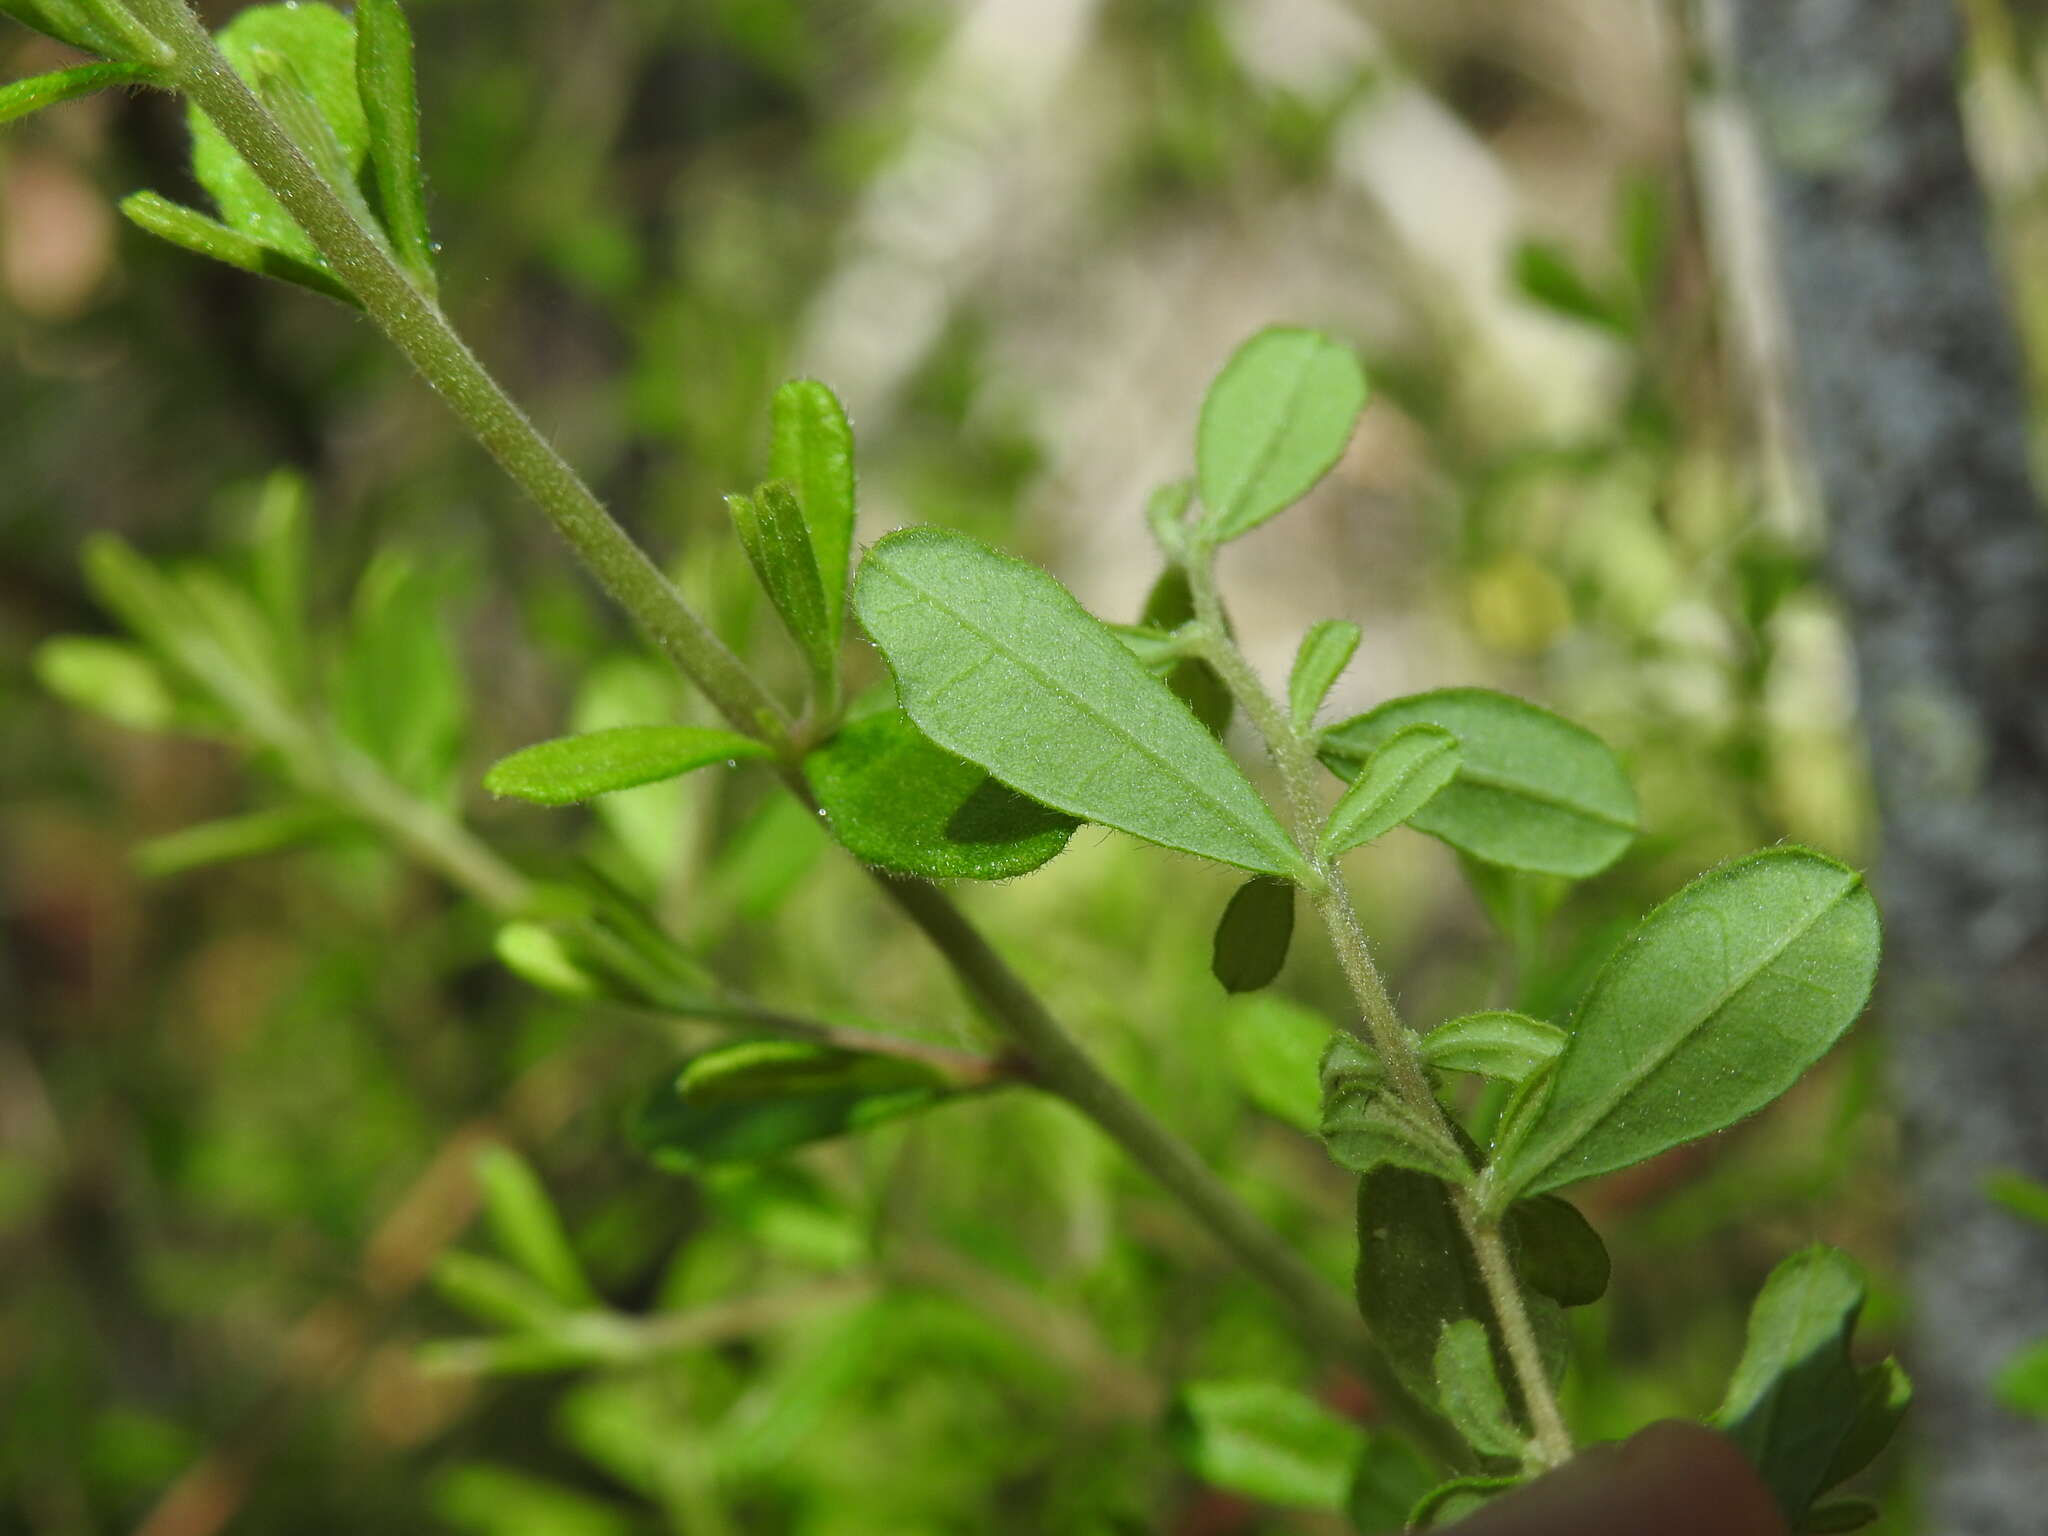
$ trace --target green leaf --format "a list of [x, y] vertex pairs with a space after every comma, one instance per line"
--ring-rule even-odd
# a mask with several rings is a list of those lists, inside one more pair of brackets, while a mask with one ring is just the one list
[[1518, 956], [1533, 957], [1538, 951], [1546, 925], [1572, 889], [1573, 881], [1567, 877], [1524, 871], [1482, 861], [1461, 852], [1457, 856], [1462, 874], [1497, 930], [1514, 948]]
[[710, 1165], [768, 1160], [812, 1142], [859, 1131], [933, 1106], [961, 1092], [937, 1067], [912, 1059], [802, 1042], [763, 1040], [737, 1043], [700, 1055], [662, 1082], [637, 1112], [630, 1131], [635, 1145], [657, 1165], [671, 1172], [692, 1172]]
[[1324, 856], [1332, 857], [1369, 842], [1420, 814], [1457, 777], [1463, 757], [1459, 741], [1451, 732], [1429, 725], [1414, 725], [1396, 732], [1372, 753], [1332, 811], [1321, 838]]
[[123, 215], [146, 232], [193, 253], [257, 275], [296, 285], [356, 309], [361, 307], [354, 294], [326, 269], [281, 251], [194, 210], [171, 202], [154, 192], [139, 192], [122, 199], [118, 206]]
[[1343, 1095], [1327, 1105], [1319, 1132], [1334, 1162], [1363, 1175], [1384, 1164], [1429, 1174], [1448, 1183], [1469, 1184], [1475, 1174], [1461, 1149], [1423, 1116], [1386, 1092]]
[[1227, 904], [1213, 937], [1211, 972], [1226, 991], [1233, 994], [1256, 991], [1272, 983], [1284, 963], [1294, 927], [1295, 888], [1290, 881], [1258, 876], [1240, 886]]
[[1796, 1528], [1801, 1536], [1828, 1536], [1860, 1529], [1876, 1520], [1881, 1512], [1878, 1505], [1870, 1499], [1851, 1497], [1814, 1506]]
[[772, 402], [771, 478], [786, 483], [793, 491], [809, 533], [824, 596], [828, 634], [835, 654], [841, 638], [856, 515], [856, 488], [853, 434], [842, 406], [828, 386], [813, 380], [792, 380], [779, 387]]
[[1408, 1513], [1436, 1482], [1436, 1471], [1425, 1457], [1406, 1441], [1390, 1435], [1371, 1433], [1355, 1465], [1345, 1507], [1350, 1523], [1359, 1536], [1398, 1536], [1406, 1530]]
[[648, 725], [622, 727], [553, 739], [524, 748], [498, 761], [484, 776], [484, 787], [495, 795], [513, 797], [546, 806], [570, 805], [598, 795], [658, 782], [713, 763], [769, 757], [771, 751], [760, 742], [734, 732], [708, 728]]
[[1489, 1011], [1460, 1016], [1424, 1034], [1418, 1045], [1425, 1060], [1431, 1067], [1483, 1075], [1519, 1083], [1555, 1060], [1568, 1041], [1566, 1032], [1553, 1025], [1510, 1011]]
[[1605, 1295], [1611, 1276], [1611, 1262], [1603, 1241], [1575, 1206], [1556, 1195], [1541, 1195], [1511, 1206], [1505, 1222], [1506, 1239], [1522, 1284], [1566, 1307], [1590, 1305]]
[[1858, 1371], [1859, 1398], [1857, 1412], [1822, 1478], [1822, 1489], [1832, 1488], [1863, 1470], [1883, 1451], [1897, 1430], [1911, 1404], [1913, 1393], [1911, 1381], [1895, 1359], [1889, 1358]]
[[548, 1328], [562, 1317], [561, 1307], [547, 1291], [524, 1274], [503, 1263], [458, 1250], [448, 1250], [436, 1260], [432, 1276], [434, 1287], [446, 1300], [479, 1321], [517, 1330], [536, 1331]]
[[501, 1249], [561, 1305], [571, 1308], [591, 1307], [597, 1301], [551, 1199], [533, 1169], [510, 1148], [494, 1144], [478, 1153], [474, 1166], [483, 1195], [485, 1212], [495, 1239]]
[[2013, 1170], [1996, 1170], [1985, 1176], [1983, 1188], [1988, 1197], [2014, 1214], [2038, 1226], [2048, 1228], [2048, 1184]]
[[1290, 1000], [1270, 994], [1250, 994], [1235, 1000], [1225, 1018], [1227, 1057], [1237, 1083], [1251, 1101], [1267, 1113], [1312, 1135], [1320, 1124], [1322, 1099], [1318, 1078], [1320, 1060], [1332, 1038], [1333, 1026], [1323, 1016]]
[[805, 659], [816, 700], [836, 699], [838, 683], [838, 648], [832, 633], [818, 562], [801, 509], [786, 484], [772, 482], [759, 488], [753, 498], [732, 494], [725, 498], [735, 529], [762, 586]]
[[47, 73], [0, 86], [0, 126], [50, 106], [90, 94], [106, 88], [125, 85], [167, 86], [161, 72], [147, 65], [131, 63], [96, 63]]
[[1632, 1164], [1735, 1123], [1772, 1102], [1827, 1051], [1860, 1013], [1870, 992], [1878, 955], [1878, 915], [1858, 873], [1805, 848], [1781, 847], [1745, 857], [1699, 877], [1644, 918], [1592, 983], [1571, 1026], [1571, 1038], [1551, 1074], [1547, 1100], [1498, 1178], [1501, 1191], [1538, 1193]]
[[2003, 1406], [2014, 1412], [2048, 1421], [2048, 1338], [2023, 1348], [2001, 1368], [1994, 1383], [1994, 1395]]
[[501, 925], [494, 939], [494, 952], [501, 963], [527, 983], [553, 995], [579, 1000], [595, 999], [607, 993], [604, 981], [590, 970], [556, 931], [537, 922], [517, 921]]
[[1384, 1067], [1376, 1052], [1348, 1031], [1339, 1030], [1329, 1038], [1319, 1066], [1319, 1080], [1324, 1103], [1328, 1105], [1344, 1094], [1364, 1094], [1379, 1090], [1385, 1083]]
[[1432, 724], [1457, 736], [1463, 754], [1457, 779], [1412, 819], [1411, 824], [1479, 860], [1522, 870], [1584, 879], [1608, 867], [1635, 838], [1638, 812], [1635, 796], [1617, 759], [1593, 733], [1525, 701], [1483, 688], [1453, 688], [1393, 700], [1327, 730], [1318, 743], [1325, 764], [1348, 781], [1374, 751], [1404, 728]]
[[[1401, 1167], [1382, 1166], [1360, 1180], [1357, 1205], [1358, 1255], [1354, 1284], [1360, 1313], [1371, 1335], [1402, 1382], [1424, 1402], [1436, 1401], [1435, 1353], [1446, 1324], [1471, 1318], [1487, 1329], [1498, 1375], [1518, 1403], [1512, 1368], [1483, 1279], [1445, 1182]], [[1536, 1292], [1525, 1297], [1547, 1366], [1554, 1378], [1562, 1375], [1570, 1338], [1561, 1309], [1547, 1297]], [[1518, 1258], [1512, 1227], [1507, 1233], [1511, 1260]]]
[[[368, 151], [368, 127], [356, 82], [356, 35], [352, 22], [331, 6], [309, 3], [262, 5], [244, 9], [218, 35], [217, 42], [235, 69], [259, 95], [280, 100], [294, 90], [301, 92], [338, 152], [348, 173], [335, 190], [345, 196], [354, 190]], [[223, 221], [232, 229], [319, 269], [325, 266], [312, 242], [210, 120], [194, 106], [187, 111], [193, 139], [193, 173], [218, 205]], [[303, 121], [284, 125], [302, 150], [318, 162], [329, 157], [328, 145]], [[290, 71], [288, 87], [279, 62]]]
[[1365, 375], [1352, 351], [1313, 331], [1277, 327], [1264, 330], [1240, 347], [1210, 386], [1202, 406], [1197, 437], [1197, 477], [1204, 508], [1199, 535], [1213, 544], [1236, 538], [1300, 499], [1339, 460], [1368, 395]]
[[1321, 704], [1355, 653], [1363, 634], [1358, 625], [1342, 620], [1324, 620], [1311, 627], [1300, 644], [1290, 674], [1288, 691], [1292, 724], [1297, 732], [1308, 733]]
[[1522, 1480], [1518, 1477], [1474, 1475], [1456, 1478], [1442, 1483], [1418, 1500], [1408, 1516], [1408, 1529], [1416, 1531], [1433, 1530], [1460, 1521], [1477, 1512], [1497, 1498], [1521, 1486]]
[[[1212, 736], [1224, 737], [1236, 705], [1227, 685], [1211, 665], [1198, 657], [1180, 659], [1166, 674], [1167, 685]], [[1151, 587], [1140, 618], [1143, 626], [1167, 634], [1175, 632], [1194, 618], [1193, 597], [1185, 569], [1170, 565]]]
[[400, 0], [356, 0], [353, 14], [357, 31], [356, 86], [365, 124], [368, 157], [373, 171], [382, 223], [401, 262], [428, 294], [433, 294], [436, 284], [433, 246], [426, 213], [412, 34]]
[[1773, 1269], [1751, 1311], [1745, 1349], [1712, 1422], [1732, 1439], [1754, 1465], [1789, 1522], [1797, 1525], [1826, 1484], [1831, 1467], [1862, 1412], [1863, 1385], [1849, 1358], [1849, 1341], [1866, 1292], [1861, 1273], [1846, 1255], [1820, 1244], [1790, 1256]]
[[1495, 1365], [1486, 1330], [1479, 1321], [1467, 1318], [1445, 1324], [1434, 1356], [1438, 1403], [1451, 1423], [1480, 1455], [1521, 1461], [1528, 1442], [1513, 1421]]
[[931, 879], [1006, 880], [1033, 871], [1063, 850], [1078, 821], [1017, 794], [981, 768], [947, 752], [925, 737], [901, 710], [892, 708], [849, 722], [804, 761], [805, 773], [836, 838], [862, 861], [896, 872]]
[[863, 623], [894, 669], [903, 708], [929, 737], [1035, 801], [1157, 843], [1260, 873], [1299, 876], [1307, 866], [1271, 811], [1218, 742], [1051, 576], [962, 535], [931, 528], [891, 534], [871, 549], [861, 567], [854, 600]]
[[1632, 332], [1628, 307], [1602, 293], [1587, 280], [1567, 254], [1558, 247], [1545, 242], [1526, 241], [1515, 251], [1513, 275], [1516, 287], [1533, 302], [1555, 314], [1625, 336]]
[[171, 727], [179, 712], [174, 692], [155, 661], [140, 648], [127, 643], [90, 636], [54, 636], [36, 648], [33, 665], [38, 682], [54, 696], [75, 707], [85, 709], [136, 731], [157, 732]]
[[292, 470], [276, 470], [266, 477], [258, 493], [250, 533], [250, 583], [267, 620], [277, 652], [277, 667], [293, 695], [302, 697], [310, 681], [307, 593], [312, 560], [309, 510], [310, 490], [303, 476]]
[[1181, 1389], [1168, 1416], [1168, 1439], [1187, 1466], [1207, 1484], [1276, 1506], [1336, 1510], [1342, 1507], [1365, 1433], [1303, 1393], [1272, 1381], [1198, 1381]]
[[146, 841], [133, 851], [135, 869], [146, 878], [163, 879], [203, 868], [337, 841], [358, 831], [358, 823], [329, 808], [315, 805], [294, 805], [206, 822]]
[[84, 51], [111, 59], [137, 62], [162, 67], [171, 63], [171, 52], [118, 3], [85, 4], [78, 0], [0, 0], [0, 14]]

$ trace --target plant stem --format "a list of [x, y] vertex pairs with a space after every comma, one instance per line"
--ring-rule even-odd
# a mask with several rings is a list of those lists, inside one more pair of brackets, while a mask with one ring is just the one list
[[[175, 82], [213, 122], [302, 228], [375, 322], [550, 519], [600, 585], [734, 726], [774, 745], [794, 786], [801, 786], [800, 753], [790, 718], [709, 628], [491, 376], [430, 297], [407, 276], [380, 233], [364, 227], [237, 76], [184, 0], [131, 0], [132, 6], [173, 48]], [[1314, 1343], [1340, 1350], [1370, 1381], [1388, 1418], [1456, 1466], [1470, 1461], [1464, 1447], [1394, 1379], [1348, 1304], [1178, 1140], [1097, 1067], [939, 889], [876, 873], [876, 877], [1028, 1059], [1033, 1077], [1091, 1119], [1204, 1223], [1219, 1241], [1292, 1308]]]
[[492, 377], [430, 297], [406, 273], [380, 233], [362, 224], [343, 197], [323, 178], [228, 63], [184, 0], [132, 0], [139, 14], [175, 51], [170, 70], [179, 88], [211, 119], [308, 235], [329, 265], [387, 336], [439, 393], [513, 479], [537, 501], [598, 583], [738, 728], [786, 751], [793, 730], [788, 716], [712, 631]]
[[[1452, 1140], [1453, 1124], [1430, 1084], [1414, 1036], [1401, 1019], [1370, 952], [1370, 946], [1340, 873], [1320, 849], [1324, 813], [1318, 797], [1319, 777], [1313, 747], [1267, 690], [1228, 631], [1215, 578], [1213, 546], [1197, 535], [1190, 540], [1185, 561], [1202, 641], [1200, 655], [1214, 667], [1262, 736], [1280, 772], [1296, 844], [1316, 875], [1307, 889], [1361, 1011], [1357, 1034], [1378, 1054], [1391, 1092]], [[1572, 1444], [1547, 1373], [1499, 1225], [1464, 1188], [1452, 1188], [1453, 1205], [1473, 1252], [1529, 1413], [1536, 1454], [1549, 1466], [1571, 1459]]]

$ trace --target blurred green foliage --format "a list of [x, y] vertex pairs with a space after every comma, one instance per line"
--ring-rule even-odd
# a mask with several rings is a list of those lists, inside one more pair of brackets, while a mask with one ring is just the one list
[[[198, 262], [92, 212], [140, 184], [184, 193], [180, 115], [162, 98], [114, 95], [60, 109], [0, 141], [0, 924], [0, 1532], [211, 1531], [162, 1501], [208, 1477], [242, 1530], [765, 1533], [1333, 1531], [1328, 1497], [1280, 1497], [1299, 1447], [1202, 1448], [1161, 1430], [1277, 1393], [1308, 1444], [1352, 1443], [1362, 1393], [1089, 1129], [1055, 1104], [994, 1094], [761, 1167], [658, 1172], [623, 1133], [649, 1088], [717, 1031], [536, 990], [496, 963], [500, 917], [372, 835], [177, 669], [128, 642], [121, 556], [78, 557], [89, 532], [121, 534], [206, 623], [210, 657], [263, 699], [317, 695], [377, 771], [541, 882], [649, 902], [666, 928], [644, 946], [824, 1018], [963, 1047], [986, 1043], [950, 984], [798, 807], [750, 779], [698, 775], [548, 816], [479, 793], [488, 762], [562, 731], [710, 719], [570, 571], [538, 522], [350, 312]], [[1422, 683], [1484, 681], [1557, 704], [1624, 750], [1643, 790], [1648, 837], [1504, 968], [1444, 849], [1406, 833], [1355, 857], [1365, 922], [1417, 1013], [1567, 1009], [1633, 914], [1709, 861], [1789, 834], [1858, 861], [1868, 818], [1834, 621], [1803, 525], [1774, 502], [1701, 276], [1703, 235], [1665, 144], [1627, 165], [1580, 143], [1608, 216], [1500, 257], [1518, 308], [1599, 349], [1610, 385], [1586, 424], [1498, 408], [1436, 281], [1361, 234], [1318, 248], [1379, 296], [1351, 313], [1393, 424], [1333, 493], [1333, 514], [1386, 535], [1344, 545], [1359, 624]], [[742, 650], [794, 688], [804, 674], [725, 527], [719, 497], [764, 475], [771, 391], [803, 362], [805, 317], [863, 250], [866, 198], [949, 107], [932, 99], [960, 18], [935, 0], [479, 6], [416, 4], [430, 193], [448, 303], [521, 398]], [[1109, 1066], [1333, 1279], [1350, 1270], [1352, 1184], [1308, 1137], [1316, 1015], [1343, 1005], [1335, 968], [1302, 945], [1270, 997], [1230, 1001], [1208, 973], [1210, 935], [1232, 880], [1086, 829], [1039, 875], [963, 897]], [[1349, 115], [1404, 84], [1433, 92], [1502, 155], [1564, 108], [1499, 66], [1502, 40], [1426, 27], [1316, 85], [1278, 81], [1220, 3], [1122, 0], [1094, 9], [1058, 107], [1033, 126], [1086, 171], [1055, 211], [982, 169], [1018, 237], [1057, 210], [1072, 268], [1129, 239], [1214, 241], [1220, 289], [1260, 289], [1231, 232], [1266, 209], [1349, 208], [1338, 140]], [[1873, 1262], [1864, 1331], [1880, 1345], [1897, 1324], [1888, 1141], [1869, 1040], [1859, 1038], [1761, 1122], [1586, 1192], [1616, 1255], [1611, 1300], [1575, 1312], [1574, 1420], [1610, 1434], [1716, 1401], [1758, 1280], [1778, 1252], [1821, 1236]], [[963, 281], [895, 394], [859, 423], [870, 503], [1020, 544], [1056, 563], [1085, 548], [1051, 411], [1009, 372], [1031, 349], [1032, 312]], [[554, 1219], [508, 1216], [502, 1160], [492, 1221], [470, 1234], [481, 1146], [521, 1147]], [[49, 64], [43, 44], [11, 29], [0, 42], [8, 78]]]

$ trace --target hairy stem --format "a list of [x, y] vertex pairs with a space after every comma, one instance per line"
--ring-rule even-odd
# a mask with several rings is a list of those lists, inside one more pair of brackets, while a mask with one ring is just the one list
[[[1261, 735], [1280, 772], [1294, 837], [1315, 878], [1306, 887], [1361, 1011], [1357, 1033], [1378, 1054], [1391, 1092], [1450, 1139], [1454, 1136], [1451, 1120], [1431, 1087], [1414, 1036], [1401, 1019], [1370, 952], [1369, 943], [1340, 873], [1319, 848], [1324, 814], [1318, 797], [1319, 775], [1313, 747], [1267, 690], [1228, 631], [1215, 577], [1213, 547], [1197, 536], [1187, 552], [1187, 570], [1201, 636], [1200, 655], [1214, 667]], [[1453, 1189], [1453, 1204], [1476, 1260], [1530, 1416], [1536, 1454], [1548, 1465], [1570, 1460], [1572, 1447], [1499, 1226], [1464, 1189]]]
[[[776, 746], [788, 776], [800, 784], [800, 749], [790, 718], [716, 636], [486, 370], [431, 297], [410, 280], [379, 231], [364, 227], [230, 67], [184, 0], [130, 0], [135, 10], [173, 49], [175, 82], [213, 122], [297, 221], [369, 315], [556, 526], [600, 585], [736, 727]], [[1349, 1305], [1179, 1141], [1098, 1068], [940, 890], [877, 873], [877, 878], [1026, 1057], [1035, 1080], [1083, 1112], [1201, 1221], [1219, 1242], [1291, 1307], [1312, 1341], [1345, 1354], [1373, 1384], [1386, 1416], [1455, 1465], [1469, 1460], [1463, 1449], [1388, 1371]]]

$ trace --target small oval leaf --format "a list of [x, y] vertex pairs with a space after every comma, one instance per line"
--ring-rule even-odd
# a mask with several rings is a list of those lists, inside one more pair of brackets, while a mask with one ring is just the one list
[[1289, 677], [1289, 699], [1291, 720], [1296, 732], [1309, 733], [1317, 710], [1355, 653], [1363, 634], [1358, 625], [1342, 620], [1324, 620], [1312, 626], [1301, 641]]
[[1249, 992], [1264, 988], [1276, 978], [1285, 960], [1294, 926], [1295, 888], [1291, 882], [1259, 876], [1241, 885], [1228, 902], [1214, 935], [1211, 968], [1216, 980], [1231, 994]]
[[1204, 399], [1197, 434], [1197, 477], [1204, 508], [1200, 535], [1213, 543], [1238, 537], [1298, 500], [1335, 464], [1347, 444], [1367, 395], [1367, 381], [1354, 353], [1315, 331], [1277, 327], [1260, 332], [1240, 347], [1212, 383]]
[[1412, 1531], [1430, 1531], [1461, 1521], [1478, 1512], [1495, 1499], [1522, 1485], [1522, 1479], [1510, 1476], [1471, 1475], [1452, 1479], [1438, 1485], [1418, 1500], [1408, 1516], [1408, 1529]]
[[114, 86], [167, 84], [160, 71], [139, 63], [95, 63], [46, 73], [0, 86], [0, 126], [48, 107]]
[[724, 499], [749, 561], [784, 625], [805, 658], [817, 698], [831, 698], [837, 686], [838, 649], [819, 572], [819, 565], [802, 512], [788, 485], [772, 481], [758, 489], [754, 496], [729, 495]]
[[1154, 842], [1260, 873], [1300, 875], [1307, 867], [1273, 813], [1228, 755], [1159, 681], [1151, 677], [1112, 633], [1049, 575], [961, 534], [926, 528], [890, 534], [867, 553], [856, 584], [856, 611], [895, 672], [902, 707], [927, 736], [1037, 802]]
[[1321, 838], [1324, 856], [1332, 857], [1369, 842], [1418, 815], [1454, 780], [1463, 756], [1458, 739], [1448, 731], [1429, 725], [1413, 725], [1394, 734], [1375, 750], [1332, 811]]
[[721, 761], [770, 757], [770, 750], [757, 740], [727, 731], [689, 726], [627, 726], [554, 739], [529, 746], [502, 759], [487, 772], [483, 784], [491, 793], [549, 806], [569, 805], [606, 793], [653, 783]]
[[1443, 1024], [1423, 1036], [1419, 1044], [1424, 1059], [1433, 1067], [1482, 1075], [1519, 1083], [1552, 1062], [1566, 1046], [1568, 1034], [1556, 1026], [1511, 1011], [1488, 1011], [1461, 1016]]
[[1079, 821], [1029, 800], [996, 781], [985, 770], [945, 751], [923, 735], [901, 710], [891, 708], [850, 722], [805, 760], [805, 773], [837, 839], [863, 861], [895, 872], [930, 879], [1002, 880], [1030, 873], [1062, 851]]
[[659, 1086], [638, 1111], [630, 1129], [633, 1142], [658, 1166], [672, 1172], [691, 1172], [709, 1165], [767, 1160], [812, 1142], [862, 1130], [933, 1106], [961, 1092], [937, 1067], [918, 1060], [796, 1041], [762, 1040], [737, 1043], [700, 1055]]
[[1596, 977], [1578, 1010], [1540, 1110], [1517, 1138], [1499, 1178], [1500, 1192], [1537, 1193], [1636, 1163], [1678, 1144], [1721, 1130], [1772, 1102], [1830, 1048], [1862, 1010], [1870, 992], [1878, 955], [1878, 913], [1858, 873], [1811, 850], [1785, 846], [1749, 856], [1702, 875], [1646, 917]]
[[1417, 725], [1435, 725], [1457, 736], [1463, 755], [1458, 777], [1410, 821], [1415, 827], [1486, 863], [1583, 879], [1609, 866], [1637, 835], [1637, 800], [1618, 761], [1598, 736], [1525, 700], [1481, 688], [1455, 688], [1395, 699], [1329, 729], [1318, 741], [1323, 761], [1342, 778], [1353, 779], [1369, 756], [1398, 732]]
[[426, 216], [412, 32], [399, 0], [356, 0], [353, 13], [357, 29], [357, 91], [365, 118], [368, 152], [378, 193], [380, 218], [401, 261], [429, 294], [435, 287], [434, 250]]
[[1605, 1295], [1611, 1275], [1611, 1262], [1603, 1241], [1576, 1207], [1557, 1195], [1542, 1195], [1513, 1205], [1506, 1220], [1506, 1237], [1519, 1274], [1526, 1285], [1565, 1307], [1590, 1305]]
[[574, 1308], [594, 1305], [596, 1298], [557, 1211], [537, 1174], [523, 1158], [506, 1146], [493, 1144], [480, 1151], [474, 1165], [492, 1232], [500, 1248], [561, 1305]]

